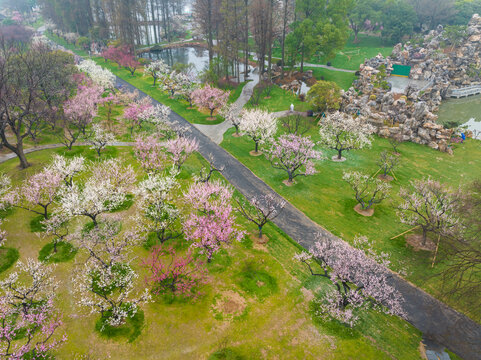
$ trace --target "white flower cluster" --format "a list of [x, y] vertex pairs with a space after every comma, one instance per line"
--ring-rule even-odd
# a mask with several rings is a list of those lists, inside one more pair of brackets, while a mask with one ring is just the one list
[[114, 88], [115, 84], [116, 78], [114, 74], [108, 70], [103, 68], [95, 63], [94, 61], [90, 60], [84, 60], [76, 66], [79, 70], [84, 72], [88, 74], [95, 84], [99, 85], [105, 89], [110, 89]]

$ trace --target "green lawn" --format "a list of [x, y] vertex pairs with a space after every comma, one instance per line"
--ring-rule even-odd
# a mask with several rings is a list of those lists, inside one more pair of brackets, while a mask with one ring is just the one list
[[321, 80], [330, 81], [337, 83], [342, 89], [347, 90], [351, 87], [353, 82], [356, 78], [355, 73], [350, 73], [335, 71], [323, 68], [305, 67], [305, 71], [309, 70], [313, 70], [313, 75], [317, 80]]
[[253, 106], [251, 102], [248, 102], [244, 108], [250, 108], [259, 107], [269, 111], [270, 112], [276, 112], [280, 111], [289, 110], [291, 104], [294, 104], [295, 110], [298, 111], [306, 111], [310, 109], [309, 104], [300, 100], [298, 96], [292, 93], [277, 86], [273, 86], [268, 99], [265, 98], [267, 94], [265, 90], [263, 92], [260, 97], [259, 103], [257, 106]]
[[[401, 156], [400, 166], [395, 172], [398, 181], [394, 181], [391, 198], [376, 206], [374, 216], [368, 219], [354, 212], [353, 207], [357, 204], [351, 189], [342, 179], [343, 171], [360, 170], [374, 175], [378, 168], [376, 162], [381, 150], [391, 150], [387, 139], [376, 138], [371, 149], [346, 153], [347, 161], [343, 163], [336, 163], [326, 159], [317, 165], [319, 173], [313, 176], [297, 178], [295, 186], [287, 187], [281, 182], [286, 178], [286, 173], [272, 168], [265, 157], [251, 157], [248, 152], [253, 149], [253, 142], [246, 137], [239, 138], [231, 137], [233, 129], [224, 135], [224, 140], [221, 145], [272, 187], [276, 191], [283, 196], [313, 220], [328, 230], [348, 241], [352, 241], [356, 235], [367, 235], [374, 243], [377, 251], [384, 251], [391, 255], [393, 262], [392, 268], [396, 271], [403, 267], [407, 269], [407, 279], [439, 298], [440, 279], [434, 276], [442, 266], [442, 262], [431, 269], [432, 254], [424, 251], [416, 252], [406, 245], [405, 238], [389, 239], [410, 228], [400, 223], [395, 208], [400, 201], [398, 194], [400, 186], [407, 186], [411, 180], [430, 176], [453, 187], [466, 184], [480, 177], [481, 171], [481, 147], [478, 141], [470, 140], [456, 149], [453, 156], [433, 150], [426, 146], [409, 143], [402, 144], [400, 148]], [[467, 308], [462, 301], [458, 302], [447, 299], [448, 304], [474, 317], [480, 316], [479, 309]], [[317, 128], [314, 124], [310, 134], [317, 139]], [[328, 149], [325, 154], [329, 159], [334, 153]]]
[[[248, 233], [242, 242], [233, 244], [214, 258], [208, 267], [209, 283], [202, 288], [203, 295], [196, 301], [167, 301], [160, 298], [142, 307], [145, 319], [140, 336], [130, 343], [124, 338], [113, 340], [102, 337], [94, 329], [99, 316], [91, 315], [77, 307], [71, 293], [72, 270], [81, 264], [86, 255], [82, 250], [71, 261], [59, 263], [54, 272], [59, 284], [57, 305], [63, 314], [64, 330], [69, 339], [55, 354], [57, 359], [88, 357], [94, 349], [96, 357], [107, 358], [114, 352], [117, 359], [150, 358], [179, 359], [190, 358], [194, 359], [205, 358], [216, 352], [227, 351], [237, 355], [239, 359], [278, 358], [303, 359], [420, 359], [418, 347], [422, 335], [409, 324], [397, 318], [370, 312], [363, 314], [360, 326], [352, 330], [332, 321], [322, 321], [314, 314], [312, 300], [315, 292], [326, 289], [327, 283], [307, 274], [306, 269], [291, 258], [300, 248], [275, 227], [268, 224], [264, 230], [270, 241], [264, 245], [256, 243], [251, 235], [256, 228], [239, 218], [239, 223]], [[7, 247], [18, 248], [22, 262], [30, 257], [37, 258], [40, 250], [50, 241], [30, 232], [30, 222], [37, 215], [17, 209], [8, 214], [3, 226], [8, 233]], [[61, 149], [40, 151], [30, 154], [31, 167], [23, 171], [18, 171], [16, 159], [0, 164], [0, 171], [7, 173], [17, 183], [41, 169], [55, 153], [71, 156], [81, 154], [90, 159], [97, 158], [93, 150], [80, 147], [70, 152]], [[180, 175], [183, 189], [192, 181], [191, 177], [206, 162], [197, 154], [187, 161]], [[109, 148], [104, 157], [114, 156], [133, 166], [141, 177], [141, 171], [129, 148]], [[133, 265], [140, 273], [140, 280], [144, 274], [139, 264], [149, 253], [143, 246], [137, 246], [133, 252]], [[118, 214], [123, 217], [126, 230], [131, 226], [136, 205]], [[183, 239], [168, 242], [182, 252], [189, 246]], [[228, 315], [231, 308], [239, 310], [233, 315]], [[0, 274], [0, 279], [9, 274], [10, 270]], [[238, 307], [236, 301], [240, 299], [243, 305]], [[257, 277], [265, 282], [254, 281]]]
[[[380, 37], [362, 34], [359, 34], [359, 38], [360, 42], [356, 44], [354, 42], [353, 44], [354, 36], [351, 35], [343, 49], [339, 51], [333, 59], [329, 60], [331, 62], [331, 66], [342, 69], [355, 70], [359, 70], [359, 65], [365, 61], [365, 59], [374, 57], [379, 53], [383, 54], [383, 56], [387, 56], [391, 54], [393, 47], [388, 44], [385, 44]], [[327, 60], [321, 58], [320, 55], [314, 55], [311, 59], [305, 60], [305, 63], [318, 64], [327, 64]], [[281, 55], [280, 47], [273, 50], [273, 56], [280, 59]]]

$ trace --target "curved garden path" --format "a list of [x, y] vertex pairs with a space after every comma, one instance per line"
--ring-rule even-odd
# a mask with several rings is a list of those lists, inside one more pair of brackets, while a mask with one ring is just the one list
[[[481, 325], [472, 320], [441, 302], [396, 274], [388, 281], [404, 296], [405, 302], [404, 309], [407, 315], [407, 320], [422, 332], [425, 338], [440, 344], [467, 360], [481, 360]], [[170, 122], [191, 128], [190, 136], [198, 140], [199, 144], [199, 152], [206, 158], [211, 155], [215, 166], [219, 168], [224, 166], [223, 176], [238, 190], [248, 198], [264, 194], [270, 194], [281, 200], [281, 196], [277, 193], [230, 154], [199, 129], [200, 125], [193, 125], [173, 111], [170, 116]], [[284, 209], [273, 222], [281, 229], [304, 248], [309, 249], [314, 243], [317, 233], [327, 239], [339, 239], [315, 223], [288, 201]], [[117, 78], [117, 85], [132, 91], [137, 90], [143, 97], [147, 95], [122, 79]], [[161, 104], [154, 99], [150, 98], [154, 104]]]
[[[467, 360], [481, 360], [481, 325], [443, 303], [394, 273], [389, 281], [402, 295], [405, 301], [404, 308], [407, 315], [406, 319], [423, 333], [425, 339], [435, 343], [440, 344]], [[248, 198], [264, 194], [270, 194], [279, 199], [283, 198], [230, 154], [199, 129], [199, 125], [194, 126], [175, 112], [171, 112], [169, 122], [188, 127], [191, 131], [190, 136], [198, 140], [199, 144], [199, 151], [204, 158], [212, 157], [214, 164], [217, 168], [224, 166], [223, 176], [238, 190]], [[306, 215], [286, 201], [286, 207], [273, 222], [282, 230], [305, 249], [309, 249], [314, 244], [317, 233], [326, 239], [340, 239], [309, 219]], [[117, 87], [127, 88], [131, 91], [137, 90], [142, 97], [148, 96], [139, 89], [117, 77]], [[32, 148], [25, 151], [28, 153], [39, 150], [62, 147], [61, 143]], [[15, 154], [8, 154], [0, 157], [0, 162], [13, 158]], [[133, 143], [114, 143], [118, 146], [131, 146]], [[239, 102], [244, 101], [250, 90], [243, 91], [244, 95]], [[153, 104], [161, 104], [153, 98], [149, 97]]]

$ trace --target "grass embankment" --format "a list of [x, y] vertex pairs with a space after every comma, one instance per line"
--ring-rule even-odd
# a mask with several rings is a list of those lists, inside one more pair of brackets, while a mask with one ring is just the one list
[[[121, 359], [150, 358], [178, 359], [191, 358], [208, 358], [211, 354], [227, 352], [236, 355], [238, 359], [272, 358], [311, 359], [420, 359], [418, 348], [421, 334], [407, 323], [397, 318], [371, 312], [363, 314], [361, 326], [352, 330], [331, 321], [322, 321], [314, 314], [312, 300], [316, 291], [325, 288], [326, 283], [307, 274], [306, 269], [291, 258], [300, 249], [278, 229], [268, 224], [264, 230], [270, 241], [266, 244], [258, 244], [250, 234], [255, 232], [255, 228], [239, 218], [240, 225], [249, 233], [242, 242], [233, 244], [216, 256], [208, 267], [209, 283], [202, 288], [203, 295], [196, 301], [159, 298], [143, 307], [144, 322], [139, 336], [134, 339], [124, 337], [107, 339], [94, 330], [99, 317], [80, 310], [72, 294], [72, 271], [81, 265], [87, 255], [82, 251], [78, 252], [74, 260], [59, 263], [54, 271], [59, 284], [58, 307], [63, 314], [64, 328], [69, 340], [55, 354], [57, 359], [76, 358], [93, 355], [103, 358], [110, 356]], [[51, 240], [30, 232], [30, 224], [36, 215], [21, 209], [16, 209], [7, 216], [4, 226], [8, 233], [7, 246], [17, 248], [22, 260], [39, 257], [39, 251]], [[61, 154], [69, 157], [80, 154], [91, 160], [97, 159], [94, 150], [79, 147], [70, 152], [62, 149], [42, 151], [30, 154], [29, 159], [34, 166], [19, 172], [15, 158], [0, 165], [0, 171], [7, 173], [16, 185], [46, 165], [53, 154]], [[179, 177], [184, 189], [205, 162], [198, 153], [187, 161]], [[126, 164], [131, 164], [142, 179], [142, 173], [132, 154], [132, 149], [109, 147], [102, 158], [116, 157]], [[139, 265], [149, 252], [143, 246], [137, 246], [132, 253], [134, 268], [139, 271], [141, 280], [144, 274]], [[136, 211], [135, 205], [117, 214], [122, 216], [125, 231], [132, 227], [132, 217]], [[190, 246], [185, 240], [177, 239], [167, 242], [182, 253]], [[80, 219], [74, 222], [74, 227], [81, 227], [84, 221]], [[11, 270], [1, 274], [0, 279], [8, 275]], [[140, 279], [138, 287], [144, 286]]]
[[[391, 150], [388, 140], [376, 137], [370, 149], [346, 153], [347, 161], [343, 163], [335, 163], [329, 159], [335, 153], [327, 149], [324, 153], [328, 159], [318, 163], [319, 173], [313, 176], [297, 178], [295, 186], [287, 187], [281, 182], [286, 179], [286, 173], [272, 168], [265, 157], [251, 157], [249, 153], [253, 148], [253, 143], [248, 137], [232, 138], [232, 129], [224, 135], [224, 140], [221, 145], [279, 193], [313, 220], [328, 230], [351, 243], [356, 235], [365, 235], [373, 241], [378, 252], [383, 251], [391, 255], [394, 270], [407, 269], [407, 279], [424, 289], [435, 296], [441, 298], [440, 289], [441, 279], [434, 276], [443, 268], [443, 259], [431, 268], [433, 253], [425, 251], [415, 251], [407, 244], [404, 236], [389, 240], [411, 227], [400, 223], [395, 207], [402, 201], [398, 195], [401, 186], [408, 186], [411, 180], [424, 178], [430, 176], [454, 188], [467, 184], [480, 177], [481, 171], [481, 147], [477, 141], [471, 139], [456, 149], [453, 156], [433, 150], [426, 146], [409, 143], [404, 143], [400, 146], [401, 158], [399, 167], [395, 172], [397, 180], [392, 183], [391, 197], [375, 207], [374, 217], [366, 218], [356, 213], [353, 208], [356, 204], [353, 192], [347, 183], [342, 180], [343, 172], [355, 170], [373, 174], [378, 170], [377, 161], [382, 150]], [[448, 304], [469, 315], [479, 318], [479, 309], [468, 308], [464, 301], [455, 301], [447, 299]], [[310, 134], [314, 140], [318, 140], [317, 126], [313, 125]]]

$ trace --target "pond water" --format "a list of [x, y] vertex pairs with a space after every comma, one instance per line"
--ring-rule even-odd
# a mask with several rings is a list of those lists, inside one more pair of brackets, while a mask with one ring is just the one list
[[444, 101], [440, 107], [438, 114], [439, 117], [438, 122], [444, 125], [454, 124], [461, 125], [466, 125], [471, 130], [481, 131], [481, 96], [478, 95], [469, 97], [457, 99], [449, 99]]

